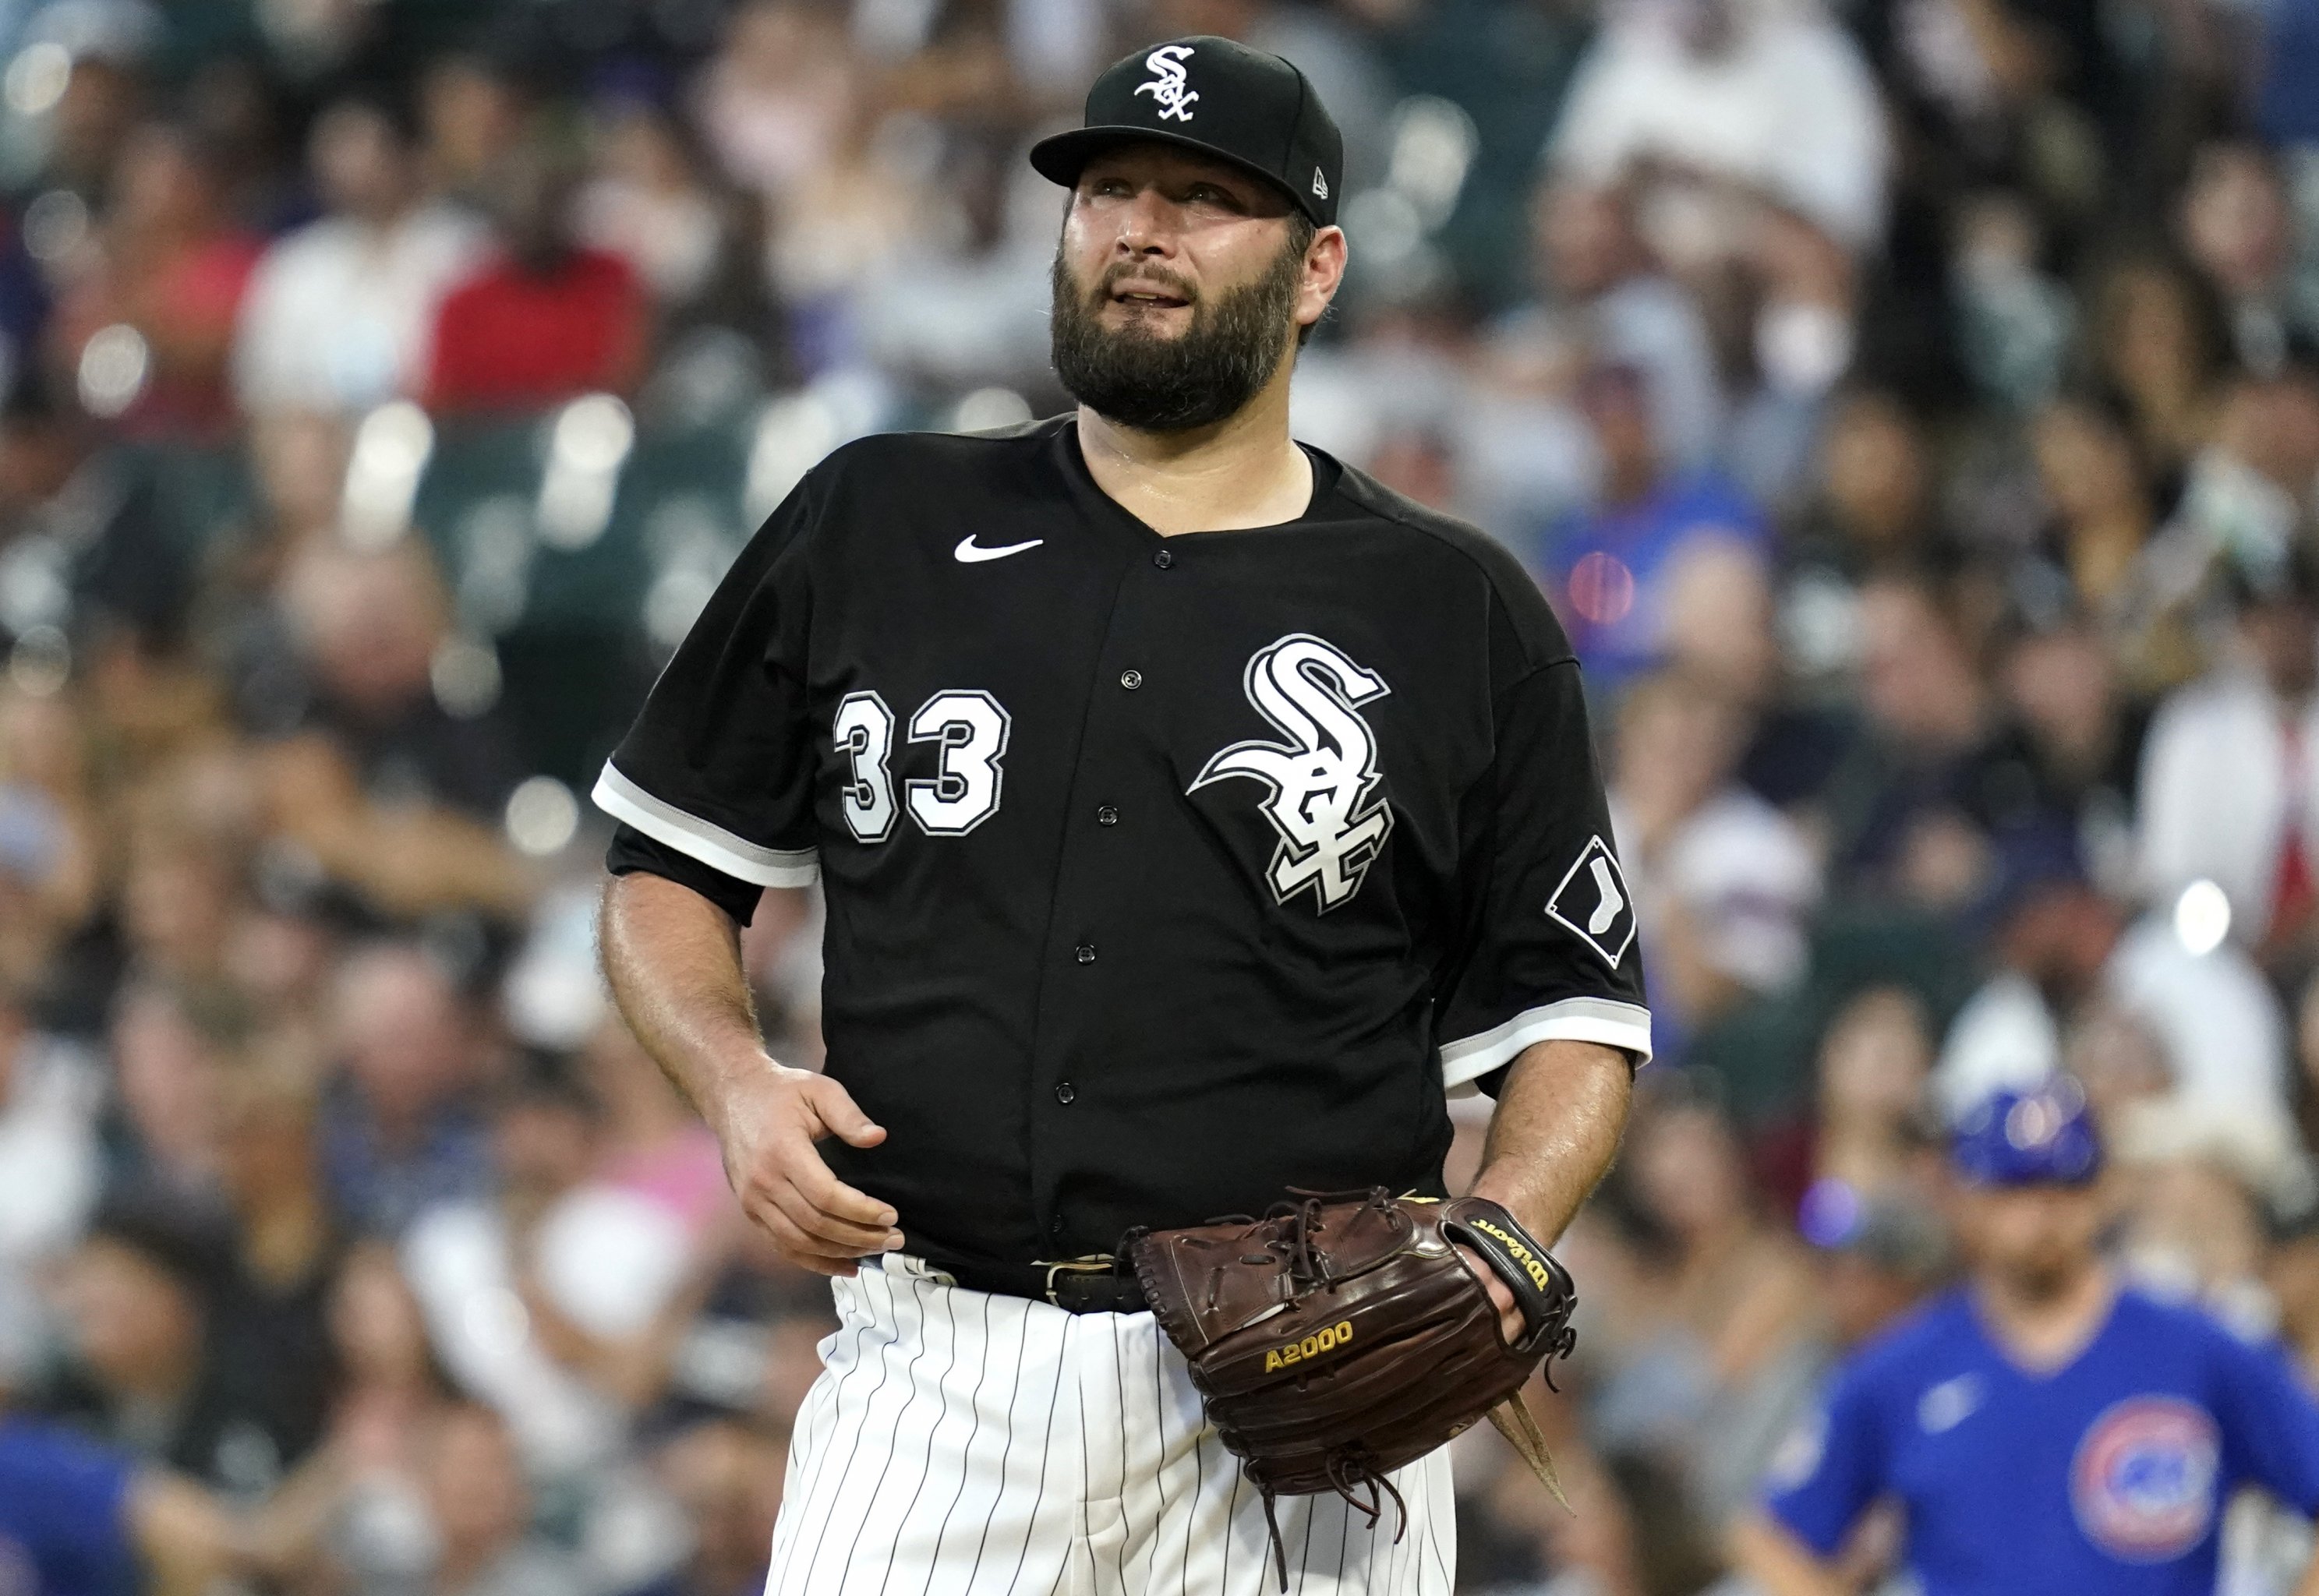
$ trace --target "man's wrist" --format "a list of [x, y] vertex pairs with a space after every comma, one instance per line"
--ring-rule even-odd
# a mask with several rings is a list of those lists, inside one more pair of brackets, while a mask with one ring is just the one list
[[1509, 1177], [1493, 1181], [1497, 1167], [1483, 1169], [1470, 1188], [1467, 1195], [1494, 1203], [1503, 1209], [1529, 1234], [1542, 1238], [1559, 1235], [1562, 1225], [1567, 1222], [1566, 1215], [1560, 1223], [1543, 1222], [1535, 1202], [1526, 1200], [1516, 1181]]
[[703, 1118], [721, 1142], [726, 1139], [734, 1103], [752, 1087], [787, 1074], [799, 1073], [779, 1064], [760, 1046], [744, 1046], [732, 1049], [717, 1058], [711, 1067], [708, 1101], [699, 1105]]

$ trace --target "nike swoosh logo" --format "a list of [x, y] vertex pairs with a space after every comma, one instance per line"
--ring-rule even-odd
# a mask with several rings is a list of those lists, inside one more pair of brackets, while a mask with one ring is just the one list
[[988, 547], [978, 545], [971, 535], [959, 541], [953, 551], [954, 558], [961, 563], [979, 563], [1000, 559], [1041, 546], [1044, 540], [1036, 538], [998, 547]]

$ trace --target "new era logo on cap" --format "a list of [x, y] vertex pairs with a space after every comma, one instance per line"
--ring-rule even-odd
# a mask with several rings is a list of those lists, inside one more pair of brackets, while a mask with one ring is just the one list
[[1290, 61], [1222, 37], [1196, 35], [1160, 44], [1124, 58], [1106, 70], [1088, 91], [1083, 126], [1041, 140], [1030, 152], [1033, 167], [1060, 185], [1075, 185], [1086, 161], [1106, 146], [1134, 140], [1156, 140], [1210, 154], [1270, 181], [1318, 226], [1334, 224], [1342, 168], [1342, 137], [1305, 76]]

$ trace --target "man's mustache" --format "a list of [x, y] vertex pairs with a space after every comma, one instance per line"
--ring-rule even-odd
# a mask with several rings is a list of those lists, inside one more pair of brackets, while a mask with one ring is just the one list
[[1168, 268], [1133, 263], [1117, 263], [1105, 268], [1088, 296], [1091, 302], [1100, 302], [1108, 298], [1117, 284], [1130, 279], [1158, 287], [1190, 303], [1198, 302], [1198, 292], [1188, 281]]

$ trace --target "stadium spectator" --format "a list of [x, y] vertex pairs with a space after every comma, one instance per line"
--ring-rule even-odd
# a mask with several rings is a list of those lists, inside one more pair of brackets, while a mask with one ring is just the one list
[[510, 733], [489, 705], [438, 690], [435, 667], [449, 638], [445, 594], [426, 551], [406, 538], [382, 551], [360, 551], [338, 543], [313, 549], [284, 574], [277, 596], [298, 650], [306, 686], [293, 734], [266, 748], [260, 776], [277, 826], [309, 850], [325, 873], [399, 914], [472, 904], [508, 913], [528, 901], [532, 883], [492, 829], [519, 774]]
[[522, 138], [529, 98], [505, 63], [484, 51], [456, 51], [429, 62], [420, 74], [417, 95], [420, 156], [428, 188], [435, 194], [487, 210], [495, 174], [506, 152]]
[[170, 1193], [130, 1187], [105, 1200], [62, 1273], [58, 1290], [68, 1356], [45, 1393], [44, 1405], [147, 1461], [226, 1489], [250, 1483], [238, 1478], [247, 1421], [218, 1379], [209, 1336], [208, 1307], [225, 1266], [219, 1236], [204, 1218]]
[[1929, 1087], [1933, 1060], [1932, 1040], [1923, 1004], [1913, 992], [1896, 987], [1872, 987], [1849, 1000], [1831, 1021], [1818, 1055], [1809, 1188], [1798, 1194], [1807, 1215], [1806, 1231], [1820, 1230], [1816, 1240], [1840, 1234], [1877, 1204], [1905, 1204], [1926, 1188], [1922, 1155], [1931, 1131]]
[[1750, 1449], [1755, 1415], [1792, 1407], [1797, 1384], [1809, 1383], [1808, 1333], [1816, 1311], [1810, 1258], [1792, 1232], [1772, 1222], [1751, 1190], [1731, 1128], [1706, 1104], [1675, 1101], [1655, 1104], [1633, 1123], [1621, 1177], [1655, 1244], [1632, 1318], [1611, 1328], [1615, 1341], [1591, 1411], [1590, 1433], [1604, 1453], [1640, 1452], [1657, 1458], [1682, 1480], [1687, 1505], [1711, 1524], [1744, 1500], [1762, 1463]]
[[429, 408], [447, 412], [537, 410], [589, 391], [629, 391], [644, 374], [647, 308], [644, 286], [624, 257], [573, 242], [571, 210], [575, 176], [562, 156], [528, 142], [506, 154], [494, 169], [492, 193], [497, 247], [474, 271], [448, 288], [436, 313], [425, 398]]
[[494, 1129], [499, 1188], [493, 1198], [438, 1203], [422, 1213], [405, 1238], [402, 1261], [447, 1368], [462, 1384], [504, 1415], [531, 1470], [545, 1477], [569, 1477], [603, 1465], [623, 1438], [628, 1407], [642, 1394], [632, 1368], [649, 1353], [639, 1346], [687, 1276], [690, 1254], [682, 1221], [662, 1203], [591, 1178], [599, 1156], [600, 1106], [560, 1070], [544, 1064], [522, 1074], [500, 1108]]
[[750, 0], [732, 11], [719, 52], [696, 83], [697, 112], [701, 127], [724, 171], [735, 181], [773, 200], [829, 163], [856, 112], [857, 84], [863, 67], [847, 49], [841, 20], [826, 9], [792, 0]]
[[601, 1109], [598, 1159], [600, 1177], [608, 1186], [647, 1200], [674, 1216], [696, 1238], [732, 1218], [732, 1205], [716, 1140], [618, 1018], [608, 1014], [586, 1041], [582, 1059], [585, 1086]]
[[2195, 881], [2213, 882], [2227, 900], [2230, 933], [2242, 945], [2283, 955], [2305, 941], [2319, 898], [2312, 852], [2313, 819], [2319, 816], [2319, 565], [2298, 555], [2267, 580], [2230, 567], [2235, 619], [2232, 655], [2211, 674], [2168, 697], [2152, 721], [2140, 779], [2142, 859], [2146, 888], [2159, 902], [2171, 902]]
[[474, 220], [424, 194], [415, 153], [395, 117], [380, 104], [350, 99], [329, 107], [317, 121], [310, 145], [313, 176], [327, 213], [276, 242], [260, 261], [244, 307], [235, 350], [235, 383], [241, 406], [258, 416], [291, 409], [340, 413], [363, 410], [417, 387], [424, 378], [436, 308], [445, 290], [479, 254], [483, 233]]
[[1654, 414], [1653, 434], [1674, 470], [1693, 473], [1710, 464], [1720, 450], [1725, 402], [1706, 324], [1692, 294], [1660, 271], [1636, 230], [1632, 195], [1624, 189], [1550, 179], [1538, 185], [1533, 206], [1534, 252], [1542, 267], [1542, 302], [1506, 317], [1494, 330], [1493, 358], [1562, 401], [1577, 373], [1591, 365], [1625, 365], [1641, 373]]
[[113, 1173], [140, 1185], [173, 1193], [187, 1203], [205, 1204], [215, 1196], [219, 1158], [212, 1077], [220, 1038], [203, 1024], [193, 997], [161, 980], [131, 980], [121, 987], [109, 1030], [114, 1112]]
[[1991, 752], [1993, 782], [2014, 789], [1986, 805], [1999, 823], [2044, 816], [2073, 830], [2090, 875], [2107, 893], [2131, 897], [2137, 884], [2134, 827], [2142, 759], [2149, 722], [2147, 706], [2122, 690], [2119, 667], [2095, 627], [2066, 610], [2057, 615], [2019, 618], [2014, 636], [1999, 645], [1994, 673], [2005, 716]]
[[125, 140], [110, 182], [111, 200], [94, 269], [74, 284], [58, 308], [55, 331], [77, 367], [87, 359], [87, 341], [105, 327], [125, 326], [141, 338], [150, 369], [120, 416], [131, 431], [214, 441], [229, 436], [235, 421], [226, 371], [239, 310], [263, 242], [232, 224], [224, 213], [224, 179], [214, 153], [186, 128], [150, 122]]
[[104, 1592], [146, 1588], [158, 1596], [200, 1596], [237, 1564], [237, 1534], [230, 1519], [197, 1485], [13, 1408], [11, 1368], [0, 1363], [0, 1567], [32, 1592]]
[[732, 1596], [762, 1587], [785, 1471], [779, 1437], [727, 1420], [707, 1422], [680, 1434], [663, 1447], [657, 1464], [693, 1528], [693, 1546], [682, 1566], [631, 1596]]
[[2217, 307], [2191, 275], [2169, 257], [2137, 252], [2123, 256], [2098, 271], [2086, 310], [2089, 325], [2081, 347], [2094, 380], [2120, 395], [2131, 417], [2141, 455], [2161, 477], [2180, 472], [2206, 441], [2219, 383], [2227, 374], [2227, 332]]
[[2274, 1174], [2287, 1148], [2286, 1023], [2276, 995], [2249, 959], [2232, 944], [2193, 945], [2171, 914], [2134, 921], [2088, 881], [2074, 838], [2063, 828], [2045, 825], [2009, 829], [1995, 838], [1992, 883], [1977, 910], [1986, 920], [1995, 970], [1954, 1017], [1944, 1044], [1935, 1083], [1944, 1111], [1953, 1119], [1998, 1089], [2034, 1091], [2062, 1069], [2069, 1028], [2103, 998], [2147, 1024], [2164, 1058], [2169, 1087], [2164, 1113], [2245, 1122]]
[[1847, 249], [1860, 249], [1875, 236], [1885, 205], [1885, 145], [1872, 79], [1849, 37], [1816, 6], [1774, 6], [1757, 0], [1685, 0], [1678, 5], [1619, 7], [1574, 84], [1551, 149], [1556, 164], [1582, 180], [1602, 186], [1640, 176], [1665, 193], [1654, 201], [1661, 238], [1679, 239], [1694, 257], [1746, 238], [1746, 206], [1763, 203], [1790, 211]]
[[416, 1510], [420, 1518], [395, 1537], [346, 1537], [338, 1562], [343, 1575], [358, 1596], [563, 1596], [578, 1588], [581, 1576], [571, 1559], [529, 1529], [534, 1502], [503, 1422], [486, 1407], [459, 1402], [431, 1420], [400, 1477], [374, 1478], [363, 1488], [383, 1512]]
[[629, 97], [615, 101], [600, 113], [594, 174], [575, 197], [576, 231], [591, 247], [619, 256], [648, 287], [658, 306], [670, 311], [691, 304], [705, 293], [728, 244], [729, 214], [714, 190], [703, 182], [683, 124], [645, 98]]
[[322, 1183], [316, 1120], [320, 1070], [300, 1043], [284, 1036], [262, 1038], [239, 1050], [218, 1072], [220, 1171], [226, 1211], [228, 1255], [209, 1307], [211, 1362], [229, 1402], [251, 1420], [239, 1495], [260, 1499], [320, 1443], [340, 1379], [328, 1327], [328, 1298], [347, 1248]]
[[139, 482], [86, 410], [36, 369], [17, 374], [0, 406], [0, 633], [14, 641], [36, 631], [60, 635], [85, 646], [95, 645], [105, 627], [123, 627], [159, 645], [176, 641], [187, 600], [187, 564], [149, 486]]
[[2205, 276], [2228, 317], [2233, 347], [2240, 365], [2260, 376], [2274, 375], [2292, 356], [2306, 359], [2319, 353], [2319, 309], [2295, 284], [2295, 244], [2286, 179], [2268, 150], [2248, 143], [2215, 143], [2199, 149], [2183, 194], [2180, 227], [2185, 251]]
[[474, 1102], [480, 1084], [479, 1043], [468, 1005], [434, 960], [415, 944], [383, 941], [353, 951], [338, 974], [332, 1005], [332, 1039], [342, 1074], [323, 1110], [323, 1160], [337, 1211], [360, 1233], [398, 1235], [431, 1203], [481, 1194], [492, 1182], [487, 1128]]
[[1824, 671], [1850, 668], [1840, 637], [1820, 641], [1820, 633], [1845, 631], [1841, 615], [1869, 575], [1908, 566], [1940, 563], [1948, 553], [1936, 518], [1934, 466], [1921, 426], [1898, 397], [1887, 391], [1863, 387], [1842, 393], [1831, 404], [1819, 440], [1809, 499], [1782, 543], [1791, 606], [1812, 668]]
[[1768, 539], [1758, 510], [1728, 479], [1711, 471], [1686, 476], [1663, 454], [1645, 374], [1630, 366], [1611, 365], [1591, 369], [1580, 381], [1578, 397], [1601, 455], [1602, 477], [1596, 507], [1551, 529], [1544, 541], [1543, 562], [1575, 648], [1597, 687], [1615, 687], [1665, 658], [1673, 642], [1665, 612], [1668, 595], [1686, 563], [1725, 543], [1761, 555]]
[[36, 1026], [29, 991], [0, 977], [0, 1348], [29, 1346], [39, 1339], [48, 1318], [37, 1289], [41, 1276], [79, 1236], [98, 1195], [102, 1165], [96, 1131], [98, 1109], [106, 1084], [100, 1059]]
[[1831, 776], [1827, 799], [1830, 875], [1840, 891], [1893, 896], [1944, 913], [1961, 908], [1981, 886], [1987, 868], [1986, 846], [1975, 805], [1995, 713], [1989, 685], [1978, 671], [1952, 608], [1929, 582], [1911, 574], [1879, 574], [1862, 589], [1859, 602], [1859, 699], [1865, 726]]
[[1801, 977], [1806, 959], [1804, 927], [1819, 895], [1818, 865], [1802, 833], [1789, 818], [1733, 779], [1746, 728], [1737, 707], [1707, 684], [1668, 674], [1644, 678], [1629, 686], [1620, 701], [1609, 799], [1621, 861], [1639, 915], [1656, 933], [1648, 954], [1657, 1020], [1677, 1035], [1717, 1018], [1750, 995], [1779, 992]]

